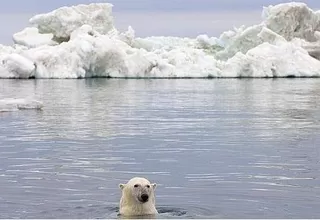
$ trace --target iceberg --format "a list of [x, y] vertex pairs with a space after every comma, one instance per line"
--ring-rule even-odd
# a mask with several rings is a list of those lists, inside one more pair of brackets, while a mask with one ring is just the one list
[[81, 78], [100, 77], [123, 78], [190, 78], [223, 77], [320, 77], [320, 12], [310, 9], [306, 4], [292, 2], [264, 7], [262, 13], [263, 21], [259, 24], [247, 27], [243, 26], [226, 31], [218, 37], [208, 36], [204, 33], [193, 39], [189, 38], [155, 36], [142, 38], [136, 37], [134, 29], [130, 26], [125, 33], [119, 32], [113, 24], [112, 5], [108, 3], [93, 3], [86, 5], [82, 4], [76, 6], [59, 8], [49, 13], [36, 15], [30, 19], [30, 26], [12, 36], [15, 45], [11, 47], [0, 45], [0, 78]]

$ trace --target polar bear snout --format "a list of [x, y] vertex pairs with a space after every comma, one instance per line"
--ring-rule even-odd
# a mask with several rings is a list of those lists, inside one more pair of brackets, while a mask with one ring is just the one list
[[140, 202], [144, 203], [148, 201], [149, 199], [149, 195], [147, 194], [142, 194], [140, 198], [139, 199]]

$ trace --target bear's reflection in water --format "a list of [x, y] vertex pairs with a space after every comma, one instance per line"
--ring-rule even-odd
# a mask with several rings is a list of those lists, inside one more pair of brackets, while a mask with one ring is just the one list
[[119, 219], [155, 219], [158, 217], [155, 215], [147, 215], [131, 216], [123, 216], [119, 214], [119, 216], [118, 214]]
[[181, 217], [182, 218], [186, 216], [187, 212], [186, 210], [178, 208], [166, 207], [157, 207], [158, 214], [154, 215], [133, 216], [122, 216], [119, 214], [118, 213], [118, 218], [121, 219], [162, 219], [173, 218], [177, 218]]
[[179, 208], [165, 207], [160, 207], [159, 206], [158, 211], [161, 216], [162, 214], [165, 215], [169, 215], [175, 217], [175, 216], [178, 217], [183, 216], [187, 214], [187, 211], [183, 209]]

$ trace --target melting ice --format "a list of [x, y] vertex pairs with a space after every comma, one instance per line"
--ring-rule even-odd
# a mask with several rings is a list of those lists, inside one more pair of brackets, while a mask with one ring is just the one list
[[262, 23], [247, 27], [243, 26], [223, 33], [218, 37], [212, 37], [205, 35], [201, 35], [196, 38], [158, 37], [136, 38], [134, 29], [130, 27], [125, 33], [121, 33], [114, 27], [112, 13], [112, 5], [107, 3], [93, 3], [88, 5], [81, 5], [69, 7], [63, 7], [46, 14], [39, 14], [30, 19], [30, 26], [20, 32], [13, 35], [14, 45], [10, 46], [0, 45], [0, 78], [74, 78], [97, 77], [131, 77], [135, 78], [166, 77], [283, 77], [291, 76], [302, 77], [320, 77], [320, 71], [320, 11], [315, 11], [309, 8], [303, 3], [288, 3], [265, 7], [262, 13], [263, 19]]
[[34, 109], [41, 110], [43, 107], [43, 103], [34, 99], [26, 98], [22, 99], [10, 98], [6, 98], [4, 99], [0, 99], [0, 113], [3, 112], [9, 112], [19, 110], [25, 110]]

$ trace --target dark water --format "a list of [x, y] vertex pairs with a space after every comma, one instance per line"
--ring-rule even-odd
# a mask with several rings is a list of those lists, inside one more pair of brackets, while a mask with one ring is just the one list
[[44, 111], [31, 110], [0, 113], [0, 218], [117, 218], [118, 204], [120, 196], [119, 184], [135, 176], [145, 177], [159, 184], [156, 191], [157, 205], [160, 213], [159, 218], [320, 218], [320, 79], [258, 79], [170, 80], [120, 80], [93, 79], [89, 80], [0, 80], [0, 97], [32, 97], [44, 102]]

